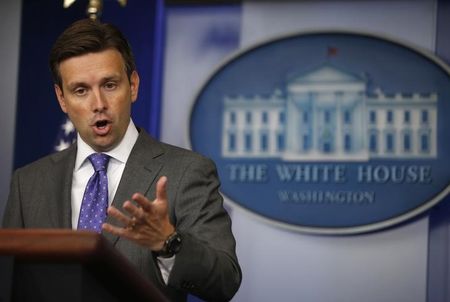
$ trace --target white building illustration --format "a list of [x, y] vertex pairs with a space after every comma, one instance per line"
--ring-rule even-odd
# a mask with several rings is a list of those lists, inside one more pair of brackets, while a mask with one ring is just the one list
[[366, 161], [372, 158], [432, 158], [437, 156], [437, 104], [438, 98], [436, 93], [423, 94], [415, 93], [409, 94], [400, 92], [390, 95], [384, 94], [379, 88], [369, 94], [366, 79], [353, 75], [327, 64], [317, 69], [288, 81], [283, 91], [278, 90], [269, 96], [258, 95], [248, 96], [225, 96], [224, 101], [222, 136], [222, 156], [226, 158], [253, 158], [257, 157], [280, 158], [287, 161], [301, 160], [336, 161]]

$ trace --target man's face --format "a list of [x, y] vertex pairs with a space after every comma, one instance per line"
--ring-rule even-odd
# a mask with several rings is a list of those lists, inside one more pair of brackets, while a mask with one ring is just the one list
[[139, 83], [139, 78], [136, 70], [132, 74], [130, 80], [128, 80], [123, 59], [120, 53], [114, 49], [108, 49], [103, 51], [70, 58], [61, 62], [59, 68], [62, 81], [62, 88], [55, 84], [55, 91], [61, 108], [69, 117], [80, 135], [85, 142], [98, 152], [108, 151], [118, 145], [124, 136], [130, 120], [131, 104], [137, 99]]

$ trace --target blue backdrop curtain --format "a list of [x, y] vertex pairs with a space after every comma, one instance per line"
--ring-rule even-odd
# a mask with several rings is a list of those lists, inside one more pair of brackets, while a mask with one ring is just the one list
[[[68, 9], [63, 9], [63, 0], [23, 0], [22, 12], [19, 77], [14, 158], [14, 168], [18, 168], [47, 154], [53, 152], [57, 137], [65, 118], [57, 103], [48, 66], [48, 58], [51, 47], [58, 35], [70, 24], [79, 19], [86, 18], [86, 9], [88, 1], [78, 0]], [[122, 8], [115, 0], [105, 0], [101, 21], [115, 24], [122, 30], [129, 40], [134, 53], [141, 81], [138, 101], [133, 105], [132, 114], [135, 124], [141, 126], [151, 133], [154, 137], [159, 138], [159, 127], [162, 55], [163, 44], [164, 4], [162, 0], [137, 1], [128, 1], [127, 7]]]
[[[450, 198], [448, 195], [445, 199], [431, 210], [429, 216], [429, 235], [428, 258], [428, 273], [427, 296], [427, 301], [437, 301], [450, 302], [450, 208]], [[450, 0], [439, 0], [437, 9], [436, 36], [436, 54], [448, 64], [450, 64]]]

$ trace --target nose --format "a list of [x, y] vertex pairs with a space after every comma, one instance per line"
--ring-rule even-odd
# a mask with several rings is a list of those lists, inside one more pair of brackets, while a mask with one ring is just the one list
[[107, 108], [107, 101], [105, 96], [102, 92], [101, 89], [95, 89], [93, 95], [93, 103], [92, 101], [93, 107], [93, 111], [96, 112], [102, 112], [106, 110]]

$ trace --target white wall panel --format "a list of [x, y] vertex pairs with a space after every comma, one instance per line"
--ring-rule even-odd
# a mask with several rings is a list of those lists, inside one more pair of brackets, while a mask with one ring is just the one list
[[[262, 220], [228, 202], [233, 221], [233, 228], [237, 241], [238, 254], [243, 270], [243, 284], [233, 301], [291, 301], [350, 302], [369, 301], [422, 302], [426, 301], [428, 221], [426, 217], [392, 229], [364, 235], [335, 237], [307, 235], [281, 229]], [[216, 50], [201, 56], [197, 54], [199, 50], [195, 43], [210, 24], [241, 24], [240, 47], [246, 47], [277, 36], [296, 32], [321, 29], [342, 29], [359, 30], [387, 35], [430, 50], [434, 50], [435, 35], [436, 2], [425, 1], [350, 1], [246, 2], [242, 8], [242, 12], [230, 11], [210, 16], [200, 10], [169, 10], [168, 17], [162, 136], [162, 140], [181, 146], [189, 147], [187, 132], [189, 121], [188, 113], [199, 90], [215, 69], [229, 54]]]

